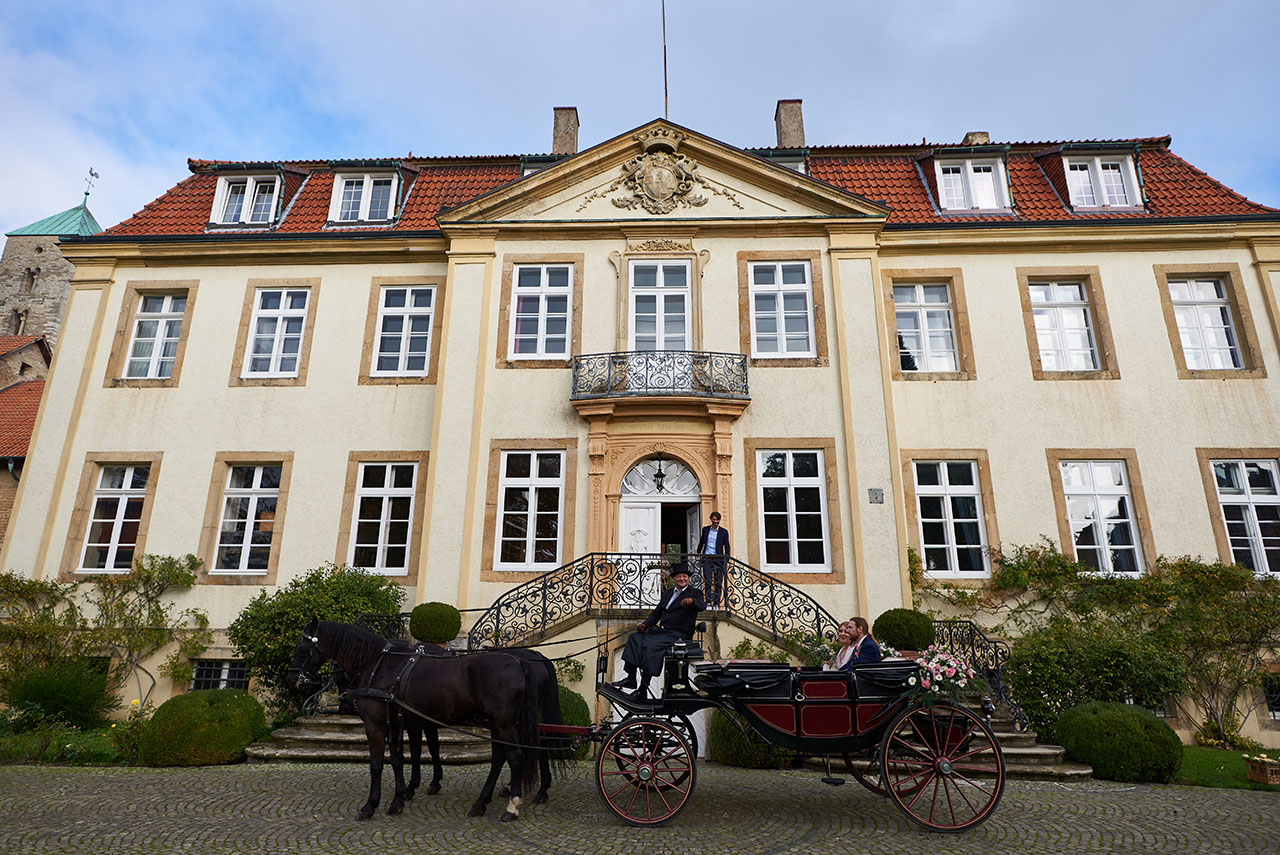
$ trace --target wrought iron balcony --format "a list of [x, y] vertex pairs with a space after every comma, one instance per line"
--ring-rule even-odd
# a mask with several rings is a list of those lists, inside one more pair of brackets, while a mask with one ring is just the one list
[[584, 400], [619, 397], [667, 396], [686, 396], [749, 401], [747, 357], [741, 354], [668, 350], [664, 351], [635, 351], [585, 355], [574, 357], [571, 400]]

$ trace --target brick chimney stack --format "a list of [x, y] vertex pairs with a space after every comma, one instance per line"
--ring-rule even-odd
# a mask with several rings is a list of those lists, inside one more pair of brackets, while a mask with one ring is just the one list
[[554, 107], [554, 114], [552, 149], [550, 153], [560, 155], [572, 155], [578, 152], [578, 137], [579, 121], [576, 107]]
[[775, 115], [775, 120], [777, 131], [777, 149], [797, 149], [805, 147], [805, 136], [802, 115], [802, 103], [801, 99], [778, 100]]
[[971, 131], [966, 133], [961, 144], [964, 146], [975, 146], [986, 145], [990, 143], [990, 136], [988, 131]]

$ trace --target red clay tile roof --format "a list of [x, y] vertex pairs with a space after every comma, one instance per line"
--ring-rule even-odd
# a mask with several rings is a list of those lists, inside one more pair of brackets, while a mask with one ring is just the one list
[[[1275, 209], [1249, 201], [1170, 152], [1168, 137], [1143, 139], [991, 144], [1008, 147], [1007, 163], [1014, 203], [1013, 212], [978, 215], [943, 214], [936, 207], [933, 182], [921, 169], [930, 168], [927, 156], [935, 149], [956, 146], [931, 143], [873, 146], [822, 146], [809, 148], [809, 174], [814, 178], [890, 207], [889, 227], [982, 222], [1056, 222], [1238, 216], [1277, 213]], [[401, 158], [401, 176], [410, 185], [399, 219], [389, 225], [332, 227], [327, 222], [334, 172], [329, 161], [296, 161], [283, 164], [286, 169], [310, 172], [305, 181], [286, 177], [281, 221], [268, 231], [299, 234], [312, 233], [435, 231], [439, 213], [521, 178], [521, 163], [517, 156], [483, 156], [471, 158]], [[1058, 171], [1058, 146], [1113, 145], [1119, 143], [1139, 147], [1138, 165], [1147, 202], [1143, 210], [1072, 212], [1048, 173]], [[199, 235], [206, 232], [218, 178], [212, 169], [223, 162], [191, 160], [192, 175], [130, 218], [103, 233], [110, 236]], [[275, 163], [235, 165], [268, 168]]]
[[22, 336], [0, 336], [0, 356], [4, 355], [41, 340], [42, 336], [38, 335], [24, 335]]
[[25, 457], [34, 427], [35, 420], [45, 384], [43, 380], [19, 382], [0, 390], [0, 457]]

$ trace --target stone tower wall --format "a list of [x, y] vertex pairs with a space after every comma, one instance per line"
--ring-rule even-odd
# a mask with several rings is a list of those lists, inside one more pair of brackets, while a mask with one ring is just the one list
[[[51, 348], [55, 345], [74, 267], [60, 252], [56, 236], [14, 236], [7, 239], [0, 261], [0, 335], [45, 335]], [[20, 330], [18, 318], [23, 319]]]

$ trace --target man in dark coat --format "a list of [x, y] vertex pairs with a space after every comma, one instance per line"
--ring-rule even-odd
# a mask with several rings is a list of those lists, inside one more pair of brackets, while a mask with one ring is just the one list
[[[706, 607], [701, 590], [691, 585], [688, 567], [678, 563], [673, 569], [673, 590], [663, 592], [658, 605], [628, 639], [622, 655], [626, 674], [625, 678], [613, 684], [618, 689], [635, 689], [633, 697], [646, 698], [651, 677], [661, 671], [667, 651], [676, 641], [693, 639], [698, 613]], [[637, 688], [637, 668], [641, 673], [641, 679]]]
[[727, 530], [720, 526], [721, 516], [720, 512], [712, 512], [710, 516], [710, 525], [703, 527], [696, 552], [701, 558], [704, 584], [706, 588], [707, 600], [711, 607], [716, 608], [720, 606], [723, 595], [727, 560], [731, 553], [729, 534]]

